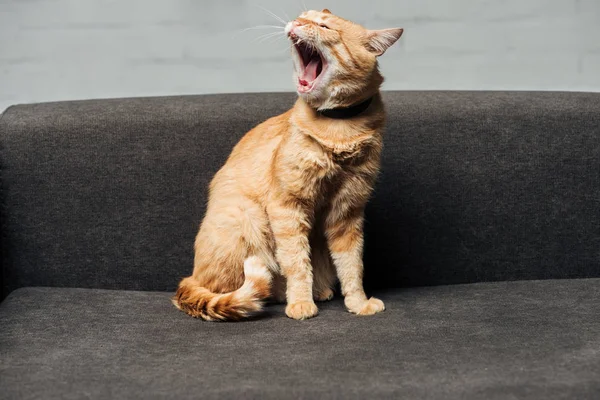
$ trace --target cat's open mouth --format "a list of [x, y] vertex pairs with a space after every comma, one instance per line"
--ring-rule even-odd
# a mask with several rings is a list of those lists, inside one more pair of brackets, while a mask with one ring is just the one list
[[308, 92], [313, 88], [315, 83], [323, 71], [326, 66], [326, 60], [316, 48], [304, 42], [298, 42], [294, 45], [299, 55], [301, 71], [298, 71], [298, 91], [302, 93]]

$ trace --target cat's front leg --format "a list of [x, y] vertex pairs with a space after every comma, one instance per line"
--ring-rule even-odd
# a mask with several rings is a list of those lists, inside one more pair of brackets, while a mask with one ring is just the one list
[[313, 276], [310, 256], [309, 233], [311, 229], [311, 219], [302, 208], [288, 205], [272, 205], [268, 211], [276, 246], [276, 257], [282, 272], [286, 279], [287, 284], [286, 295], [287, 300], [286, 315], [292, 319], [303, 320], [318, 315], [318, 309], [313, 299]]
[[373, 297], [368, 300], [363, 287], [363, 262], [362, 258], [363, 250], [363, 209], [356, 209], [338, 218], [332, 214], [328, 219], [326, 229], [329, 247], [341, 286], [342, 293], [345, 298], [344, 302], [350, 312], [360, 315], [371, 315], [383, 311], [385, 307], [382, 301]]

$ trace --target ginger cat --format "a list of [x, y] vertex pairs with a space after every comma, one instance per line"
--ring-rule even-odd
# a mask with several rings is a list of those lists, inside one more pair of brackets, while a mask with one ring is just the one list
[[294, 77], [299, 97], [292, 109], [259, 125], [247, 133], [234, 148], [226, 163], [211, 181], [208, 207], [195, 241], [195, 260], [193, 274], [181, 281], [173, 301], [176, 306], [190, 315], [208, 320], [238, 320], [260, 311], [264, 300], [271, 298], [287, 302], [286, 315], [301, 320], [316, 316], [319, 310], [314, 302], [332, 299], [334, 286], [338, 278], [347, 309], [354, 314], [369, 315], [384, 311], [383, 301], [366, 297], [363, 287], [363, 227], [364, 209], [379, 171], [385, 113], [379, 90], [383, 80], [376, 59], [401, 37], [402, 29], [370, 30], [324, 11], [306, 11], [285, 26], [285, 32], [291, 41], [295, 73]]

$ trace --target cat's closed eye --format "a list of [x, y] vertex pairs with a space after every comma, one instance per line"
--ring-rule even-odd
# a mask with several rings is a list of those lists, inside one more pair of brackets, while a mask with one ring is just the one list
[[329, 29], [330, 28], [326, 25], [321, 23], [322, 24], [319, 24], [320, 27], [325, 29]]

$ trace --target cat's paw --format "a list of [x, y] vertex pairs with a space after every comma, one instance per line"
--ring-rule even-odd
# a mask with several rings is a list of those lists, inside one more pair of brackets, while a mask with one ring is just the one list
[[315, 303], [311, 301], [300, 301], [292, 304], [288, 304], [285, 311], [287, 316], [293, 319], [300, 320], [308, 319], [313, 317], [318, 314], [318, 309]]
[[385, 310], [385, 306], [383, 302], [379, 299], [372, 297], [371, 297], [357, 314], [360, 315], [372, 315], [381, 312]]
[[334, 291], [330, 288], [328, 288], [321, 291], [315, 292], [313, 296], [315, 301], [327, 301], [331, 300], [334, 296]]
[[371, 297], [370, 299], [359, 302], [346, 302], [347, 307], [349, 311], [355, 314], [360, 315], [372, 315], [381, 312], [385, 310], [385, 306], [383, 302], [377, 298]]

